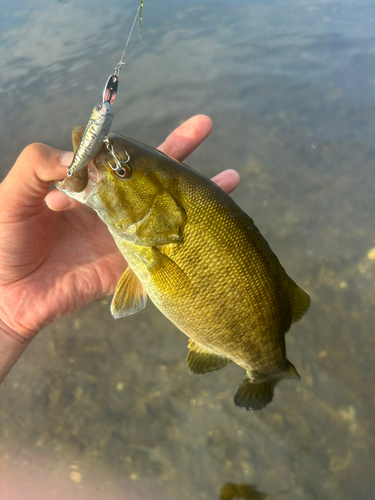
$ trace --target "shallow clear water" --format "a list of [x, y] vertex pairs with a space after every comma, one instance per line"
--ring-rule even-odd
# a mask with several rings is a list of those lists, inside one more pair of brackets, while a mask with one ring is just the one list
[[[290, 275], [310, 294], [313, 303], [306, 317], [287, 334], [288, 356], [301, 374], [302, 382], [286, 381], [277, 386], [274, 402], [261, 412], [246, 413], [233, 406], [233, 395], [244, 373], [236, 365], [205, 376], [191, 376], [185, 363], [187, 340], [151, 303], [140, 314], [115, 322], [109, 314], [109, 297], [47, 328], [35, 340], [0, 389], [0, 499], [218, 499], [225, 482], [252, 486], [248, 498], [273, 498], [293, 500], [373, 498], [374, 489], [375, 251], [375, 172], [375, 2], [303, 0], [244, 1], [145, 0], [143, 40], [129, 51], [115, 106], [114, 131], [157, 146], [175, 126], [196, 113], [208, 114], [214, 121], [214, 133], [186, 162], [209, 177], [228, 167], [238, 169], [243, 181], [232, 197], [253, 218]], [[70, 150], [70, 133], [74, 126], [85, 123], [121, 53], [137, 5], [128, 1], [25, 1], [1, 2], [0, 31], [0, 174], [4, 176], [24, 146], [35, 141]]]

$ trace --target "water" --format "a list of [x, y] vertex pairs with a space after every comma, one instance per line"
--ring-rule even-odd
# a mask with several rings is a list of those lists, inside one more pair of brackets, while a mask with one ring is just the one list
[[[375, 245], [375, 151], [373, 138], [375, 130], [375, 1], [207, 1], [163, 0], [144, 4], [144, 38], [128, 52], [122, 74], [112, 130], [157, 146], [175, 126], [196, 113], [206, 113], [214, 120], [214, 131], [204, 145], [189, 158], [187, 163], [209, 176], [229, 167], [239, 170], [243, 182], [232, 196], [253, 218], [291, 276], [310, 294], [313, 303], [306, 317], [287, 334], [287, 353], [301, 375], [302, 382], [286, 381], [277, 387], [273, 404], [259, 413], [246, 413], [233, 406], [233, 395], [243, 375], [236, 365], [202, 377], [189, 374], [185, 362], [187, 339], [150, 304], [139, 314], [116, 322], [110, 317], [108, 297], [47, 328], [35, 339], [0, 389], [0, 498], [9, 499], [218, 499], [225, 483], [252, 485], [253, 497], [295, 500], [373, 498], [374, 480], [375, 280], [375, 262], [369, 252]], [[86, 121], [118, 59], [137, 5], [128, 1], [17, 1], [1, 2], [0, 39], [0, 151], [0, 173], [4, 176], [24, 146], [36, 140], [61, 149], [70, 149], [70, 130]]]

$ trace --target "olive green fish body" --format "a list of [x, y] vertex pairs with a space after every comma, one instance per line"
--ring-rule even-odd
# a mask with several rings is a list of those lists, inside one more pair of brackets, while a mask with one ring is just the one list
[[[152, 250], [122, 242], [120, 237], [116, 239], [119, 248], [141, 281], [152, 301], [168, 318], [194, 341], [210, 349], [218, 355], [227, 356], [245, 369], [263, 372], [285, 368], [285, 351], [284, 334], [290, 327], [292, 316], [290, 293], [288, 287], [290, 280], [271, 251], [264, 251], [268, 246], [250, 219], [218, 188], [205, 178], [201, 196], [194, 193], [195, 176], [186, 169], [182, 174], [184, 184], [191, 182], [192, 196], [197, 198], [198, 202], [190, 203], [184, 199], [178, 200], [179, 205], [186, 207], [186, 222], [181, 237], [181, 243], [158, 246]], [[165, 278], [159, 275], [151, 252], [167, 257], [171, 260], [160, 264], [168, 267]], [[169, 272], [172, 279], [167, 280]]]
[[246, 370], [247, 374], [236, 395], [236, 404], [251, 409], [258, 409], [266, 405], [272, 398], [274, 385], [282, 378], [298, 378], [298, 374], [287, 359], [284, 338], [292, 323], [301, 317], [309, 305], [309, 297], [289, 277], [251, 219], [236, 204], [229, 196], [211, 181], [188, 167], [147, 146], [119, 136], [111, 136], [120, 158], [131, 157], [126, 166], [131, 174], [127, 179], [119, 179], [108, 165], [109, 158], [105, 152], [94, 161], [101, 177], [92, 196], [86, 196], [84, 202], [93, 208], [107, 225], [129, 266], [119, 283], [112, 305], [114, 316], [121, 316], [134, 312], [144, 306], [146, 293], [161, 311], [190, 338], [188, 361], [189, 368], [196, 373], [203, 373], [221, 368], [233, 361]]

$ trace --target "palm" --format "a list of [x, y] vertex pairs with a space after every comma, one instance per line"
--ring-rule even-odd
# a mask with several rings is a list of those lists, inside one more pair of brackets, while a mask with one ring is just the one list
[[[113, 292], [117, 279], [126, 265], [124, 260], [115, 245], [105, 226], [91, 210], [82, 206], [73, 211], [61, 212], [52, 212], [47, 207], [26, 226], [12, 241], [8, 260], [16, 260], [23, 263], [20, 267], [7, 266], [6, 258], [2, 265], [8, 269], [7, 275], [0, 280], [1, 316], [8, 326], [26, 334], [33, 332], [57, 318], [70, 314], [94, 299]], [[19, 226], [18, 220], [14, 225]]]
[[[42, 201], [47, 194], [52, 178], [62, 178], [67, 169], [57, 166], [56, 152], [46, 146], [37, 146], [23, 154], [0, 187], [0, 301], [0, 320], [24, 338], [30, 338], [50, 322], [78, 310], [88, 303], [104, 295], [113, 293], [117, 282], [126, 265], [106, 227], [92, 210], [79, 204], [74, 210], [52, 211]], [[211, 126], [206, 117], [194, 117], [176, 130], [161, 147], [163, 151], [181, 160], [197, 147], [210, 132]], [[238, 184], [238, 179], [229, 174], [215, 179], [228, 192]]]

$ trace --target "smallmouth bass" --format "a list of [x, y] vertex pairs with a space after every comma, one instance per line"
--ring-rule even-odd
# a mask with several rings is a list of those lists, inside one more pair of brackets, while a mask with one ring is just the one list
[[[139, 311], [145, 306], [147, 295], [172, 322], [189, 337], [187, 363], [192, 373], [205, 373], [223, 368], [233, 361], [246, 370], [246, 374], [235, 396], [235, 405], [251, 410], [261, 409], [271, 401], [276, 384], [284, 378], [300, 379], [297, 371], [286, 357], [285, 334], [293, 323], [302, 317], [310, 305], [310, 298], [287, 274], [253, 222], [224, 191], [211, 181], [184, 164], [174, 160], [155, 149], [128, 138], [111, 133], [109, 140], [112, 151], [105, 145], [87, 168], [79, 172], [79, 179], [73, 175], [64, 181], [57, 183], [57, 187], [71, 197], [92, 208], [107, 226], [128, 265], [117, 285], [110, 310], [116, 319]], [[77, 128], [73, 133], [73, 147], [77, 148], [83, 128]]]

